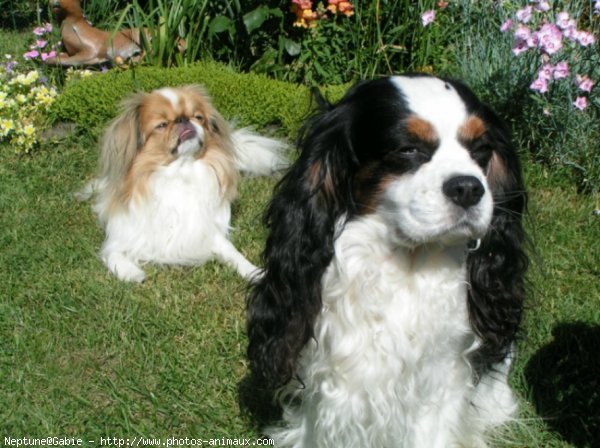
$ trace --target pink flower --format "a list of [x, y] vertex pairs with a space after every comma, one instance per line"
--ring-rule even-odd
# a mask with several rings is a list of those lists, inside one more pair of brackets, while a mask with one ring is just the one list
[[585, 31], [577, 31], [575, 37], [578, 42], [583, 46], [586, 47], [595, 43], [596, 40], [593, 34]]
[[515, 47], [513, 47], [512, 51], [515, 56], [519, 56], [521, 54], [525, 52], [529, 49], [529, 47], [525, 41], [519, 40], [516, 43]]
[[556, 17], [556, 23], [559, 28], [563, 29], [563, 30], [567, 28], [571, 25], [571, 21], [570, 16], [568, 12], [563, 11], [563, 12], [558, 13]]
[[513, 24], [513, 23], [512, 19], [508, 19], [501, 25], [500, 30], [503, 34], [504, 33], [511, 29]]
[[587, 92], [591, 92], [592, 89], [595, 84], [595, 82], [587, 76], [582, 76], [578, 74], [577, 73], [575, 80], [575, 82], [579, 89], [580, 89]]
[[557, 64], [554, 68], [553, 75], [554, 79], [558, 80], [559, 79], [563, 79], [569, 76], [570, 72], [570, 69], [568, 63], [569, 62], [563, 61], [558, 63]]
[[567, 38], [574, 41], [576, 40], [578, 31], [576, 27], [576, 22], [573, 20], [571, 24], [563, 30], [563, 35], [564, 33], [565, 38]]
[[585, 97], [579, 96], [581, 97], [577, 97], [576, 101], [573, 102], [573, 105], [578, 109], [582, 111], [586, 109], [588, 106], [588, 101], [586, 97]]
[[533, 10], [532, 6], [528, 6], [516, 12], [516, 16], [519, 21], [523, 23], [527, 23], [531, 20], [532, 16], [532, 12]]
[[531, 34], [531, 35], [526, 41], [529, 48], [535, 48], [539, 46], [540, 45], [540, 41], [539, 36], [537, 32], [535, 32]]
[[45, 28], [43, 27], [37, 27], [33, 29], [33, 34], [37, 36], [41, 36], [45, 34], [47, 32]]
[[544, 11], [545, 12], [550, 10], [551, 8], [549, 1], [545, 0], [540, 0], [536, 6], [536, 9], [540, 11]]
[[53, 30], [53, 25], [50, 23], [46, 23], [43, 28], [44, 28], [46, 32], [51, 33]]
[[48, 41], [42, 40], [37, 40], [35, 46], [37, 48], [42, 49], [47, 46]]
[[521, 40], [525, 41], [530, 38], [532, 33], [529, 27], [524, 25], [519, 24], [514, 34], [519, 40]]
[[48, 53], [41, 53], [41, 57], [43, 61], [46, 61], [48, 59], [56, 57], [57, 54], [55, 50], [53, 50]]
[[555, 70], [555, 68], [552, 64], [548, 63], [545, 63], [540, 69], [538, 73], [538, 78], [544, 80], [549, 81], [553, 78], [553, 74]]
[[312, 9], [312, 1], [310, 0], [292, 0], [292, 3], [297, 5], [302, 9]]
[[422, 23], [423, 26], [427, 26], [434, 22], [436, 18], [436, 14], [435, 10], [430, 10], [425, 12], [421, 15]]
[[531, 91], [532, 90], [539, 91], [540, 93], [544, 93], [548, 92], [549, 84], [548, 80], [538, 77], [530, 86]]
[[537, 33], [539, 40], [539, 45], [543, 51], [550, 55], [554, 54], [561, 50], [563, 45], [562, 43], [563, 35], [559, 27], [554, 24], [545, 24]]
[[26, 59], [34, 59], [38, 57], [39, 56], [39, 52], [36, 50], [32, 50], [22, 55]]

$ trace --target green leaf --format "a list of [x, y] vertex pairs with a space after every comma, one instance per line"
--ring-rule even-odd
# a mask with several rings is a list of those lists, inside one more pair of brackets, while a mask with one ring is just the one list
[[260, 6], [254, 10], [249, 12], [243, 16], [243, 20], [246, 30], [250, 34], [257, 29], [259, 29], [265, 21], [269, 18], [270, 12], [269, 8], [265, 6]]
[[301, 48], [301, 44], [290, 39], [284, 37], [280, 37], [281, 41], [282, 42], [286, 52], [291, 56], [296, 56], [300, 54]]
[[210, 23], [209, 28], [209, 35], [212, 36], [229, 30], [231, 34], [232, 28], [233, 23], [231, 19], [227, 17], [222, 15], [218, 15], [213, 18]]

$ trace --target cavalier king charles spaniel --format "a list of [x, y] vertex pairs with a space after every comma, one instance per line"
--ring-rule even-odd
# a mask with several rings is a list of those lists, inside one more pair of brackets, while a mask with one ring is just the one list
[[525, 237], [522, 220], [527, 198], [517, 155], [507, 126], [461, 82], [422, 75], [408, 75], [363, 82], [354, 87], [334, 106], [321, 99], [322, 111], [307, 122], [299, 140], [300, 156], [279, 184], [265, 216], [269, 234], [264, 254], [265, 271], [248, 296], [249, 362], [255, 375], [278, 393], [283, 409], [283, 422], [266, 431], [283, 447], [416, 447], [484, 446], [491, 430], [513, 419], [518, 405], [507, 382], [522, 313], [528, 260], [523, 248]]
[[88, 185], [80, 195], [81, 200], [97, 192], [97, 199], [94, 208], [106, 232], [106, 238], [101, 250], [101, 257], [111, 272], [123, 280], [141, 282], [146, 277], [139, 264], [147, 262], [184, 265], [199, 265], [214, 257], [232, 266], [246, 279], [251, 279], [259, 271], [234, 246], [228, 238], [230, 227], [231, 203], [236, 196], [239, 170], [255, 174], [268, 174], [284, 166], [283, 144], [276, 140], [260, 136], [246, 129], [232, 131], [227, 123], [216, 110], [206, 92], [199, 86], [186, 86], [177, 88], [164, 88], [148, 93], [139, 93], [124, 102], [122, 114], [106, 129], [101, 150], [99, 178]]

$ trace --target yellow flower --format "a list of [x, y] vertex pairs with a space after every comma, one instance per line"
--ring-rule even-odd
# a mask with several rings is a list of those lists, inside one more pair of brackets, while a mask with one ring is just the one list
[[22, 128], [22, 134], [28, 137], [31, 137], [35, 135], [36, 131], [35, 127], [29, 124]]
[[15, 98], [16, 100], [19, 104], [23, 104], [27, 102], [27, 98], [26, 96], [22, 94], [18, 94]]
[[0, 122], [0, 134], [1, 136], [5, 136], [15, 129], [15, 124], [13, 120], [11, 119], [2, 119]]

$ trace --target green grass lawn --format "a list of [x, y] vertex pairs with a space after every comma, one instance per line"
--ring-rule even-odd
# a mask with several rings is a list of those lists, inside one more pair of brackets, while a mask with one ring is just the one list
[[[124, 284], [109, 274], [97, 255], [103, 236], [88, 203], [77, 203], [71, 195], [94, 173], [96, 158], [95, 141], [77, 137], [28, 156], [16, 156], [8, 145], [0, 147], [0, 441], [5, 437], [75, 436], [98, 441], [100, 437], [258, 437], [257, 423], [240, 400], [240, 388], [252, 401], [252, 390], [242, 386], [247, 373], [244, 307], [246, 285], [231, 268], [212, 262], [200, 268], [173, 268], [147, 267], [148, 279], [143, 285]], [[600, 219], [592, 213], [599, 206], [597, 197], [579, 195], [557, 176], [530, 165], [526, 172], [531, 193], [529, 222], [534, 248], [530, 296], [518, 361], [511, 380], [522, 401], [522, 418], [498, 446], [557, 447], [600, 446], [600, 307], [599, 256]], [[234, 243], [256, 264], [266, 235], [259, 221], [274, 184], [274, 179], [245, 178], [233, 213]]]

